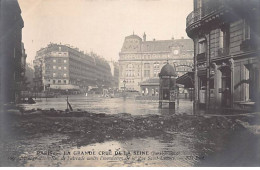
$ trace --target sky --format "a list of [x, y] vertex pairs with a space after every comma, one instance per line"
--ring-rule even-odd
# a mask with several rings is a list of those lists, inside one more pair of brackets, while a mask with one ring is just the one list
[[186, 25], [186, 18], [193, 8], [193, 0], [18, 0], [21, 9], [24, 22], [24, 27], [22, 31], [22, 41], [24, 42], [27, 55], [27, 62], [31, 63], [39, 49], [46, 47], [50, 42], [54, 43], [69, 44], [74, 47], [78, 47], [81, 51], [90, 52], [92, 51], [108, 60], [118, 61], [119, 57], [119, 53], [122, 47], [125, 37], [134, 33], [141, 37], [145, 31], [147, 37], [147, 41], [155, 39], [158, 40], [165, 40], [173, 38], [178, 39], [182, 37], [188, 38], [185, 31]]

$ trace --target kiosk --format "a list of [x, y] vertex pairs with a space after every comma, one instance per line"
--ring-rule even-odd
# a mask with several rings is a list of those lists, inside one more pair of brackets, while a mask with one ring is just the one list
[[164, 108], [175, 109], [176, 88], [176, 76], [177, 78], [176, 72], [174, 67], [167, 62], [167, 64], [163, 66], [159, 74], [160, 81], [159, 86], [159, 108]]

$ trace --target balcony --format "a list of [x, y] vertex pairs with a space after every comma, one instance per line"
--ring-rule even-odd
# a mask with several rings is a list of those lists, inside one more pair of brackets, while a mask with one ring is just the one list
[[198, 9], [192, 12], [187, 16], [186, 21], [186, 27], [188, 27], [194, 23], [200, 20], [201, 18], [201, 8], [198, 8]]
[[198, 8], [189, 14], [186, 19], [186, 30], [189, 35], [190, 30], [191, 31], [195, 28], [199, 28], [205, 24], [206, 25], [211, 21], [213, 21], [217, 19], [220, 19], [224, 14], [228, 12], [228, 10], [226, 11], [230, 5], [230, 4], [229, 0], [210, 0], [208, 1], [203, 1], [202, 6], [203, 7]]

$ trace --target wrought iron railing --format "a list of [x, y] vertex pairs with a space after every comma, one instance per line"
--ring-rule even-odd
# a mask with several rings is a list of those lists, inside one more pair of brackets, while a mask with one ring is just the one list
[[201, 19], [201, 8], [196, 9], [195, 11], [193, 11], [187, 16], [186, 21], [186, 27], [190, 26], [192, 24], [197, 21]]
[[202, 7], [198, 8], [190, 13], [187, 17], [186, 20], [186, 27], [188, 27], [192, 24], [198, 21], [202, 18], [215, 12], [221, 10], [219, 9], [224, 9], [225, 6], [228, 6], [228, 0], [209, 0], [207, 1], [203, 1]]

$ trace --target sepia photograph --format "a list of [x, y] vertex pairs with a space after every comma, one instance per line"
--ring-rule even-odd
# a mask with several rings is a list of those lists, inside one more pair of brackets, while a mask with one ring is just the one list
[[0, 0], [0, 167], [260, 167], [260, 0]]

